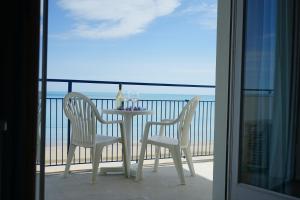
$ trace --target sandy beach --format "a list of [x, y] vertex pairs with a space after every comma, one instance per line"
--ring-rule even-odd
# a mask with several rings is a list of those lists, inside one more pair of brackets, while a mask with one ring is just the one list
[[[45, 162], [46, 166], [53, 165], [60, 165], [65, 164], [67, 157], [67, 144], [55, 144], [50, 146], [46, 146], [45, 155]], [[102, 162], [121, 161], [122, 157], [122, 144], [116, 144], [110, 145], [104, 148], [102, 154]], [[197, 155], [206, 155], [213, 154], [213, 143], [202, 146], [200, 142], [199, 147], [197, 143], [195, 145], [191, 144], [191, 150], [192, 154]], [[86, 149], [81, 147], [76, 149], [75, 157], [72, 162], [79, 163], [86, 163], [90, 162], [90, 149], [88, 148]], [[138, 154], [140, 151], [141, 144], [133, 143], [132, 146], [132, 160], [138, 160]], [[155, 154], [155, 147], [148, 144], [146, 154], [148, 159], [154, 158]], [[163, 158], [171, 156], [168, 149], [162, 148], [161, 151], [161, 155]]]

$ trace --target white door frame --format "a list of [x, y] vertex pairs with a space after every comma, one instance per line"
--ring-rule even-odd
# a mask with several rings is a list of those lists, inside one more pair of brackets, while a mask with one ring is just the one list
[[217, 37], [216, 80], [216, 85], [215, 96], [216, 100], [215, 117], [215, 128], [214, 151], [214, 158], [213, 193], [213, 200], [225, 200], [227, 195], [227, 153], [228, 134], [229, 92], [230, 71], [231, 59], [231, 26], [232, 20], [231, 10], [232, 0], [218, 0], [218, 4]]

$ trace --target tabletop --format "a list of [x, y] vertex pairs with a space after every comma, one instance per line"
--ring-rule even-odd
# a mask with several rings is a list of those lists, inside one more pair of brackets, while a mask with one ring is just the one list
[[127, 114], [136, 115], [142, 115], [153, 114], [153, 111], [151, 110], [122, 110], [114, 109], [111, 109], [107, 110], [102, 110], [103, 113], [108, 114], [118, 114], [123, 115]]

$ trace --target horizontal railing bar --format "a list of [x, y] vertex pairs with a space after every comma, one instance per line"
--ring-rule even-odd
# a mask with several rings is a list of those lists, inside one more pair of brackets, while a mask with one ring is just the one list
[[117, 84], [130, 85], [134, 85], [153, 86], [161, 86], [180, 87], [189, 87], [206, 88], [215, 88], [215, 85], [208, 85], [190, 84], [180, 84], [162, 83], [153, 83], [135, 82], [117, 81], [103, 81], [89, 80], [85, 80], [67, 79], [47, 79], [47, 82], [57, 82], [70, 83], [68, 82], [77, 83], [84, 83], [103, 84]]
[[[187, 99], [183, 100], [174, 100], [158, 99], [141, 99], [137, 101], [143, 102], [142, 101], [146, 102], [149, 101], [158, 102], [156, 101], [172, 102], [185, 102], [189, 101]], [[96, 98], [91, 98], [92, 101], [102, 100], [105, 101], [111, 101], [116, 99], [112, 99]], [[63, 100], [64, 98], [47, 97], [46, 97], [46, 99], [53, 100]], [[205, 100], [205, 101], [200, 100], [199, 102], [204, 103], [213, 103], [217, 101], [209, 101]]]
[[[157, 101], [176, 102], [186, 102], [189, 100], [173, 100], [163, 99], [159, 100], [155, 99], [140, 99], [137, 101], [155, 101], [153, 102]], [[91, 98], [91, 100], [102, 100], [109, 101], [114, 100], [116, 99], [106, 98]], [[54, 100], [63, 100], [64, 98], [46, 97], [46, 99], [51, 100], [49, 99]], [[216, 101], [210, 100], [201, 100], [198, 102], [204, 102], [213, 103]]]
[[242, 89], [242, 91], [251, 91], [264, 92], [272, 92], [275, 90], [271, 89], [260, 89], [248, 88], [244, 88], [246, 89]]
[[[171, 99], [173, 100], [163, 99], [140, 99], [137, 101], [159, 101], [174, 102], [174, 101], [177, 102], [177, 101], [180, 102], [184, 101], [186, 102], [190, 100], [187, 99], [180, 100], [176, 99], [178, 100], [174, 99], [175, 100]], [[98, 98], [91, 98], [91, 100], [98, 100], [111, 101], [116, 99], [112, 99]], [[59, 97], [46, 97], [46, 99], [61, 100], [65, 98]], [[200, 102], [216, 102], [212, 100], [207, 100], [203, 101], [201, 99]]]

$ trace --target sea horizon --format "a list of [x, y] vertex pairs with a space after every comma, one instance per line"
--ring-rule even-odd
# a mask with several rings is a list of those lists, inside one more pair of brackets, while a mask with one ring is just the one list
[[[139, 99], [142, 100], [177, 100], [181, 101], [182, 100], [188, 100], [195, 96], [200, 96], [200, 101], [215, 101], [215, 95], [192, 94], [180, 94], [176, 93], [172, 94], [152, 93], [138, 93], [139, 95]], [[78, 91], [93, 99], [115, 99], [116, 93], [117, 92], [86, 92]], [[48, 91], [47, 94], [47, 98], [62, 98], [69, 92], [63, 91], [56, 91], [52, 90], [54, 91]], [[75, 92], [77, 91], [72, 91]]]

